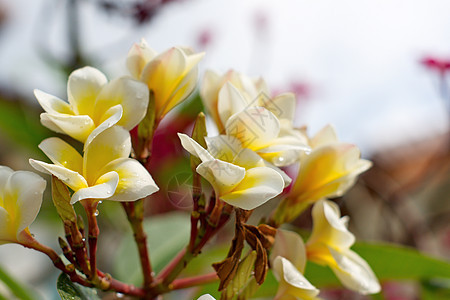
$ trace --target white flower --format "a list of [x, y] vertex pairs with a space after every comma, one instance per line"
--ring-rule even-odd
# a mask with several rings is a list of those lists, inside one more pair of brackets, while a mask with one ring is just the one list
[[326, 200], [320, 200], [314, 206], [312, 211], [313, 223], [313, 231], [306, 245], [308, 260], [324, 265], [329, 265], [345, 287], [363, 294], [373, 294], [380, 292], [380, 285], [375, 275], [366, 261], [350, 249], [356, 238], [347, 230], [348, 217], [341, 217], [339, 207], [333, 202]]
[[49, 138], [40, 143], [39, 147], [49, 158], [54, 164], [46, 163], [30, 159], [30, 163], [36, 170], [56, 176], [74, 191], [71, 200], [71, 204], [84, 199], [102, 199], [118, 201], [133, 201], [147, 196], [155, 192], [159, 189], [146, 169], [136, 160], [129, 158], [131, 147], [130, 134], [120, 126], [113, 126], [100, 133], [88, 146], [82, 157], [72, 146], [58, 138]]
[[46, 181], [39, 176], [31, 172], [25, 171], [14, 171], [9, 168], [4, 166], [0, 166], [0, 244], [20, 242], [22, 234], [30, 235], [28, 228], [37, 216], [42, 203], [43, 193], [46, 186]]
[[197, 65], [204, 55], [204, 53], [194, 53], [191, 49], [179, 47], [174, 47], [159, 54], [150, 48], [143, 39], [140, 44], [134, 44], [130, 50], [127, 59], [127, 67], [134, 78], [144, 82], [152, 93], [155, 101], [155, 110], [156, 120], [159, 120], [174, 107], [187, 98], [195, 88], [197, 81], [198, 73], [198, 69]]
[[213, 153], [220, 158], [214, 156], [187, 135], [178, 133], [179, 137], [184, 148], [193, 155], [199, 157], [202, 162], [196, 169], [198, 173], [211, 183], [218, 197], [224, 201], [232, 205], [243, 209], [250, 210], [259, 206], [281, 193], [284, 187], [284, 181], [282, 175], [272, 168], [265, 166], [258, 156], [249, 149], [243, 149], [237, 153], [233, 152], [233, 147], [225, 147], [224, 143], [229, 145], [233, 143], [232, 139], [226, 142], [227, 137], [218, 137], [213, 141], [209, 138], [209, 145], [214, 145]]
[[84, 67], [71, 73], [68, 80], [67, 89], [69, 103], [39, 90], [35, 90], [35, 96], [45, 111], [41, 116], [41, 123], [48, 128], [56, 132], [66, 134], [79, 141], [85, 143], [85, 149], [96, 136], [106, 129], [116, 124], [130, 130], [138, 124], [145, 116], [149, 99], [149, 93], [147, 87], [142, 83], [131, 78], [123, 77], [108, 82], [104, 74], [92, 67]]

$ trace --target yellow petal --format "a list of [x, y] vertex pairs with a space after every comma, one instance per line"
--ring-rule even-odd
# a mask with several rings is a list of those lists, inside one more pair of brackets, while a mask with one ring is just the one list
[[306, 262], [306, 252], [305, 245], [301, 237], [296, 233], [288, 230], [278, 229], [275, 237], [275, 241], [271, 252], [270, 259], [272, 263], [277, 256], [283, 257], [289, 260], [295, 267], [298, 270], [302, 273], [304, 273]]
[[330, 144], [337, 143], [338, 141], [337, 135], [334, 126], [333, 126], [329, 124], [323, 128], [311, 139], [310, 143], [312, 148], [316, 148]]
[[260, 107], [251, 107], [235, 114], [229, 118], [226, 124], [226, 133], [239, 139], [242, 143], [244, 147], [257, 151], [262, 148], [269, 146], [274, 139], [277, 138], [280, 131], [280, 124], [277, 118], [271, 112], [264, 108]]
[[243, 179], [246, 173], [244, 168], [216, 159], [202, 162], [197, 168], [196, 171], [210, 183], [213, 187], [216, 193], [216, 195], [222, 198], [222, 200], [226, 201], [221, 195], [225, 195], [235, 188]]
[[121, 119], [117, 124], [128, 130], [130, 130], [136, 126], [144, 117], [146, 113], [149, 99], [149, 94], [147, 86], [142, 82], [126, 77], [122, 77], [111, 81], [102, 88], [98, 95], [96, 100], [93, 118], [97, 125], [104, 121], [106, 119], [104, 115], [110, 108], [117, 105], [121, 105], [123, 109], [123, 113]]
[[86, 151], [90, 144], [94, 139], [96, 137], [101, 133], [107, 129], [117, 124], [122, 117], [123, 113], [123, 110], [122, 105], [118, 104], [110, 108], [103, 114], [101, 122], [89, 135], [86, 139], [84, 143], [83, 151]]
[[34, 94], [38, 101], [42, 107], [47, 113], [54, 114], [74, 114], [69, 104], [66, 102], [52, 95], [46, 93], [39, 90], [35, 89]]
[[90, 67], [83, 67], [85, 68], [78, 69], [71, 73], [68, 80], [67, 89], [68, 99], [73, 111], [78, 115], [87, 115], [91, 116], [93, 115], [95, 99], [103, 86], [107, 83], [107, 79], [105, 75], [97, 69]]
[[84, 176], [89, 184], [89, 185], [93, 185], [102, 174], [100, 172], [104, 166], [118, 158], [125, 158], [129, 157], [131, 150], [131, 142], [129, 132], [119, 126], [113, 126], [100, 133], [89, 145], [86, 150], [83, 159], [84, 159], [83, 164]]
[[38, 146], [54, 164], [71, 170], [75, 172], [82, 173], [83, 164], [83, 160], [81, 155], [71, 146], [69, 144], [58, 138], [53, 137], [44, 140]]

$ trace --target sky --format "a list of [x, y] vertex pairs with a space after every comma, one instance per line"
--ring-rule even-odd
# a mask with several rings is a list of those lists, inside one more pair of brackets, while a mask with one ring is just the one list
[[[443, 132], [448, 128], [448, 121], [437, 89], [437, 76], [424, 68], [419, 62], [424, 55], [450, 58], [450, 1], [399, 1], [321, 0], [317, 1], [291, 0], [271, 1], [267, 0], [186, 0], [166, 6], [149, 24], [137, 28], [128, 20], [101, 13], [92, 2], [82, 1], [80, 26], [82, 50], [95, 61], [110, 78], [125, 74], [125, 58], [129, 48], [143, 37], [158, 52], [176, 45], [186, 45], [199, 49], [198, 38], [203, 31], [211, 35], [211, 41], [205, 49], [206, 55], [200, 66], [201, 73], [208, 68], [222, 73], [232, 68], [251, 76], [262, 76], [274, 91], [288, 91], [290, 82], [298, 82], [308, 86], [308, 101], [301, 101], [297, 111], [297, 125], [308, 125], [310, 133], [314, 133], [328, 123], [334, 124], [341, 139], [359, 145], [365, 156], [382, 149]], [[0, 37], [0, 84], [15, 88], [33, 101], [32, 90], [37, 88], [65, 99], [65, 79], [47, 65], [38, 54], [38, 46], [43, 45], [57, 57], [63, 57], [67, 51], [67, 29], [65, 25], [65, 2], [49, 0], [17, 0], [2, 3], [9, 9], [10, 15]]]

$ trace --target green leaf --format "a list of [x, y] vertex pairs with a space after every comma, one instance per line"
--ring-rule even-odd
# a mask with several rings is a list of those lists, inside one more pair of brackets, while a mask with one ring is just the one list
[[29, 105], [25, 104], [25, 101], [21, 102], [22, 99], [15, 99], [15, 101], [10, 101], [0, 98], [0, 131], [6, 135], [13, 142], [20, 146], [37, 153], [41, 153], [37, 147], [37, 146], [42, 140], [51, 135], [50, 131], [39, 124], [39, 112], [37, 111]]
[[[187, 245], [189, 239], [190, 229], [190, 215], [185, 213], [176, 212], [162, 215], [154, 216], [144, 220], [144, 229], [147, 234], [147, 238], [153, 270], [158, 273], [181, 249]], [[138, 285], [142, 283], [142, 273], [139, 260], [137, 248], [133, 238], [130, 233], [122, 242], [117, 252], [114, 269], [115, 276], [120, 280]]]
[[225, 290], [222, 292], [223, 294], [222, 298], [226, 299], [230, 299], [244, 287], [246, 286], [252, 273], [252, 272], [257, 255], [256, 251], [252, 251], [251, 253], [240, 262], [235, 276], [231, 281]]
[[98, 295], [96, 289], [85, 287], [78, 284], [72, 282], [66, 274], [62, 273], [58, 278], [57, 283], [57, 290], [62, 300], [100, 300]]
[[[439, 277], [450, 278], [450, 263], [426, 255], [412, 248], [398, 245], [381, 243], [372, 244], [359, 242], [355, 244], [352, 249], [367, 261], [380, 281], [391, 280], [419, 280]], [[308, 262], [305, 274], [305, 277], [313, 284], [319, 287], [332, 285], [339, 286], [341, 285], [330, 269], [310, 262]]]
[[58, 213], [58, 214], [64, 222], [67, 220], [73, 223], [77, 223], [77, 217], [73, 207], [70, 203], [70, 193], [66, 185], [56, 177], [52, 175], [52, 182], [51, 180], [52, 188], [52, 199]]
[[424, 280], [422, 283], [422, 292], [421, 299], [426, 300], [446, 300], [450, 299], [450, 279], [431, 279], [429, 280]]
[[[29, 290], [20, 283], [6, 272], [1, 266], [0, 268], [0, 281], [4, 283], [12, 292], [17, 298], [25, 300], [30, 300], [34, 299]], [[3, 298], [1, 297], [0, 297], [1, 300]]]

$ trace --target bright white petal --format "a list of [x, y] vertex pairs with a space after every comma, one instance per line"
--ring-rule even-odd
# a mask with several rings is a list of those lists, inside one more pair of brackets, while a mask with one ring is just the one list
[[81, 174], [82, 172], [83, 161], [82, 157], [74, 148], [64, 141], [59, 138], [54, 137], [43, 140], [38, 146], [54, 164], [68, 169], [77, 172]]
[[73, 204], [81, 200], [86, 199], [105, 199], [111, 197], [114, 193], [118, 184], [119, 180], [119, 176], [116, 172], [112, 171], [101, 176], [97, 181], [95, 185], [86, 188], [80, 189], [72, 195], [70, 203]]
[[266, 167], [257, 167], [246, 171], [244, 179], [230, 192], [220, 197], [222, 200], [232, 205], [243, 209], [250, 210], [255, 208], [263, 204], [281, 193], [284, 187], [284, 182], [282, 176], [274, 170]]
[[40, 120], [42, 125], [47, 128], [57, 133], [60, 133], [65, 134], [65, 132], [60, 128], [49, 118], [49, 114], [47, 113], [41, 113], [40, 116]]
[[319, 290], [312, 285], [303, 275], [300, 271], [296, 269], [294, 265], [288, 260], [283, 257], [279, 256], [274, 259], [272, 268], [273, 268], [274, 273], [280, 282], [279, 288], [275, 299], [282, 299], [283, 295], [289, 295], [299, 298], [297, 299], [307, 300], [314, 299], [319, 294]]
[[242, 181], [245, 176], [245, 169], [241, 167], [220, 160], [214, 159], [214, 160], [202, 162], [197, 168], [196, 171], [203, 177], [212, 185], [215, 191], [217, 196], [221, 196], [231, 191]]
[[80, 189], [88, 186], [85, 178], [76, 172], [60, 166], [49, 164], [36, 160], [30, 159], [29, 162], [32, 167], [38, 171], [55, 176], [69, 186], [72, 190], [76, 191]]
[[310, 143], [312, 148], [316, 148], [330, 144], [338, 142], [338, 140], [335, 128], [332, 125], [328, 124], [323, 128], [311, 139]]
[[141, 75], [142, 71], [147, 63], [154, 58], [158, 53], [149, 47], [143, 38], [139, 44], [135, 43], [133, 45], [128, 53], [126, 63], [128, 69], [134, 78], [139, 79]]
[[113, 126], [103, 131], [94, 139], [92, 141], [86, 149], [84, 156], [83, 169], [85, 173], [83, 174], [90, 186], [93, 185], [102, 174], [100, 170], [109, 163], [116, 159], [129, 157], [131, 150], [131, 139], [128, 131], [119, 126]]
[[269, 146], [275, 138], [277, 138], [280, 131], [280, 123], [273, 113], [266, 109], [261, 107], [251, 107], [235, 114], [229, 118], [226, 124], [226, 133], [237, 138], [242, 142], [243, 146], [256, 151], [259, 149]]
[[284, 181], [284, 187], [285, 187], [289, 186], [292, 181], [292, 180], [284, 171], [270, 163], [264, 160], [263, 160], [265, 168], [266, 167], [268, 167], [278, 172], [282, 177]]
[[69, 104], [55, 96], [49, 94], [39, 90], [35, 89], [34, 94], [38, 101], [42, 107], [47, 113], [54, 114], [73, 114], [73, 112]]
[[204, 162], [214, 160], [214, 157], [205, 149], [194, 140], [185, 134], [179, 133], [178, 132], [178, 137], [180, 138], [182, 146], [186, 150], [191, 154], [198, 157], [199, 158]]
[[94, 119], [98, 125], [106, 119], [104, 115], [110, 108], [117, 105], [121, 105], [123, 109], [123, 113], [121, 119], [117, 124], [128, 130], [130, 130], [136, 126], [143, 119], [147, 112], [147, 108], [149, 100], [149, 93], [147, 85], [141, 82], [128, 77], [122, 77], [111, 81], [102, 88], [96, 100], [94, 112]]
[[337, 264], [337, 268], [332, 266], [333, 271], [345, 287], [363, 294], [372, 294], [380, 292], [381, 288], [379, 283], [375, 275], [370, 267], [365, 260], [361, 258], [358, 254], [349, 249], [342, 252], [337, 251], [330, 247], [329, 250]]
[[122, 107], [121, 105], [117, 105], [110, 108], [104, 113], [103, 117], [106, 118], [105, 120], [92, 131], [85, 141], [83, 151], [87, 151], [86, 150], [94, 138], [107, 129], [117, 124], [122, 117], [123, 111]]
[[[45, 126], [55, 131], [64, 133], [81, 142], [84, 142], [89, 135], [94, 129], [95, 125], [93, 121], [89, 116], [85, 115], [78, 115], [80, 116], [61, 114], [50, 114], [42, 113], [41, 116], [41, 123]], [[54, 129], [55, 127], [60, 129], [59, 131]], [[50, 123], [50, 127], [46, 125]]]
[[72, 72], [69, 77], [67, 85], [67, 91], [69, 103], [70, 103], [74, 112], [78, 115], [88, 115], [92, 116], [94, 109], [95, 100], [102, 86], [107, 83], [107, 79], [105, 75], [97, 69], [90, 67], [83, 67]]
[[201, 296], [196, 300], [214, 300], [216, 299], [209, 294], [206, 294]]
[[[26, 171], [17, 171], [12, 174], [9, 179], [5, 188], [5, 198], [10, 200], [15, 199], [15, 203], [5, 203], [5, 209], [8, 211], [15, 211], [15, 221], [17, 225], [17, 233], [23, 230], [33, 222], [39, 212], [42, 202], [43, 195], [46, 185], [46, 181], [38, 175], [34, 173]], [[7, 207], [12, 204], [15, 207]]]
[[295, 109], [296, 103], [295, 94], [291, 93], [285, 93], [277, 96], [271, 99], [268, 97], [260, 97], [261, 101], [262, 100], [259, 106], [262, 106], [271, 111], [277, 118], [289, 120], [291, 122], [293, 121], [295, 113]]
[[243, 111], [249, 104], [241, 94], [239, 90], [229, 82], [226, 82], [220, 90], [218, 96], [218, 110], [220, 118], [222, 124], [226, 124], [229, 118], [236, 113]]
[[8, 179], [13, 173], [14, 171], [8, 167], [4, 166], [0, 166], [0, 191], [4, 189], [4, 185], [5, 186]]
[[118, 173], [119, 177], [118, 185], [114, 194], [112, 197], [108, 198], [108, 200], [121, 201], [134, 201], [145, 197], [159, 190], [153, 179], [146, 169], [136, 160], [128, 158], [124, 158], [122, 159], [118, 159], [108, 164], [102, 171], [103, 172], [114, 171]]
[[271, 252], [270, 258], [272, 262], [278, 256], [284, 257], [290, 261], [294, 265], [296, 269], [303, 273], [306, 263], [306, 250], [305, 245], [300, 235], [294, 232], [282, 229], [278, 229], [276, 234], [275, 239], [274, 245]]

